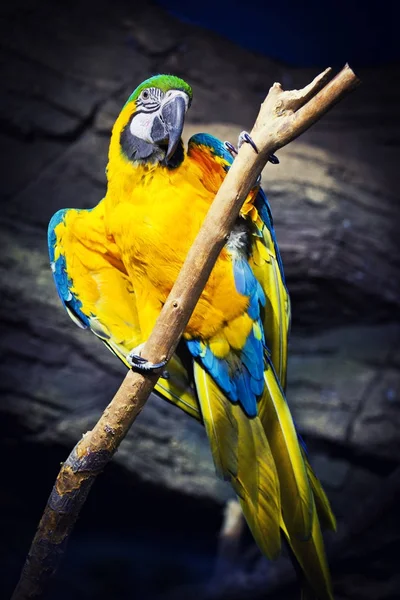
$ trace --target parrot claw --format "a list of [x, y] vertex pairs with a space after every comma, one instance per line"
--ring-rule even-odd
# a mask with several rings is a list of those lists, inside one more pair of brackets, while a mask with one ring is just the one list
[[238, 142], [238, 149], [240, 149], [244, 143], [249, 143], [253, 148], [258, 155], [258, 149], [255, 143], [251, 137], [246, 131], [242, 131], [239, 135]]
[[[258, 149], [255, 143], [251, 137], [246, 131], [242, 131], [239, 136], [238, 143], [238, 149], [240, 149], [244, 142], [245, 143], [249, 143], [253, 148], [258, 155]], [[277, 156], [273, 154], [271, 154], [268, 159], [268, 161], [272, 164], [279, 164], [279, 160]], [[225, 145], [229, 144], [229, 142], [225, 142]], [[228, 146], [228, 150], [230, 151], [230, 149]], [[231, 144], [229, 145], [233, 148]]]
[[233, 158], [236, 154], [237, 156], [238, 151], [236, 147], [228, 141], [224, 141], [224, 145], [227, 150], [229, 151]]
[[[233, 158], [238, 154], [238, 149], [232, 144], [228, 141], [223, 141], [225, 148], [229, 151]], [[268, 159], [275, 164], [279, 163], [279, 160], [273, 155]], [[261, 182], [261, 174], [257, 177], [256, 184], [258, 186]], [[256, 147], [254, 143], [251, 139], [246, 132], [242, 132], [242, 133], [247, 135], [251, 141], [250, 143], [254, 144], [253, 146], [256, 150]], [[238, 147], [240, 148], [241, 143], [240, 140], [240, 135], [239, 138], [239, 142]]]
[[126, 357], [128, 363], [133, 370], [143, 373], [155, 372], [161, 369], [167, 364], [167, 360], [162, 361], [158, 363], [151, 363], [140, 354], [142, 348], [144, 344], [142, 344], [136, 348], [135, 348], [128, 353]]

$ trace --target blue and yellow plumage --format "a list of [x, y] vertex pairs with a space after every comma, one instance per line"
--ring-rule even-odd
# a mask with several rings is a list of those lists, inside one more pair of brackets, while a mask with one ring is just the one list
[[[256, 186], [249, 195], [228, 241], [218, 259], [183, 336], [192, 363], [190, 367], [176, 353], [168, 365], [168, 377], [161, 377], [156, 388], [158, 392], [204, 424], [208, 435], [217, 472], [231, 483], [240, 500], [246, 520], [262, 552], [272, 559], [279, 554], [282, 531], [315, 595], [322, 600], [333, 598], [319, 522], [334, 530], [335, 521], [327, 499], [308, 462], [305, 451], [299, 440], [285, 397], [288, 334], [290, 325], [290, 304], [269, 204], [262, 190]], [[50, 259], [58, 292], [70, 316], [81, 327], [90, 328], [126, 365], [130, 366], [130, 353], [147, 339], [213, 199], [232, 163], [232, 157], [220, 141], [205, 133], [191, 137], [186, 152], [181, 139], [184, 117], [192, 98], [191, 88], [178, 77], [160, 75], [143, 82], [125, 104], [113, 128], [107, 170], [108, 186], [105, 198], [91, 210], [67, 209], [54, 214], [49, 226]]]

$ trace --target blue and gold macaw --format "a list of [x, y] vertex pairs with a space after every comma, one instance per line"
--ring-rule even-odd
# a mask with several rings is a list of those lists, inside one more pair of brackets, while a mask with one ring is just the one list
[[[335, 529], [335, 520], [326, 497], [308, 462], [305, 449], [297, 434], [285, 397], [288, 333], [290, 325], [290, 304], [269, 204], [262, 190], [256, 185], [247, 199], [231, 234], [218, 259], [185, 331], [183, 339], [155, 388], [160, 394], [204, 424], [208, 435], [217, 473], [231, 483], [240, 501], [246, 520], [261, 551], [271, 559], [279, 554], [282, 536], [286, 539], [302, 570], [308, 591], [321, 600], [333, 599], [320, 525]], [[225, 144], [205, 133], [191, 137], [186, 151], [181, 138], [185, 115], [191, 103], [192, 91], [188, 84], [176, 76], [158, 75], [142, 83], [128, 99], [113, 127], [107, 170], [107, 193], [97, 206], [90, 210], [62, 209], [51, 218], [48, 237], [51, 264], [57, 289], [67, 312], [78, 326], [90, 329], [128, 366], [151, 368], [144, 358], [139, 360], [140, 347], [148, 337], [209, 208], [233, 160]]]

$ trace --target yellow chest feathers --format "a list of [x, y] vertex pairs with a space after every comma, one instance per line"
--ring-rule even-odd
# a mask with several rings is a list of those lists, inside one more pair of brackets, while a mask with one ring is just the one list
[[[186, 157], [180, 168], [174, 170], [138, 167], [134, 169], [129, 165], [123, 165], [124, 173], [109, 173], [109, 186], [105, 201], [107, 234], [114, 238], [134, 287], [138, 292], [138, 301], [140, 305], [140, 290], [145, 290], [143, 297], [149, 302], [149, 294], [153, 294], [162, 303], [169, 293], [187, 254], [200, 228], [209, 207], [222, 180], [222, 175], [216, 175], [220, 181], [210, 182], [200, 165]], [[246, 307], [247, 299], [236, 292], [230, 255], [223, 250], [214, 268], [191, 321], [190, 333], [206, 335], [219, 329], [224, 321], [238, 316]], [[207, 317], [205, 325], [205, 312]]]

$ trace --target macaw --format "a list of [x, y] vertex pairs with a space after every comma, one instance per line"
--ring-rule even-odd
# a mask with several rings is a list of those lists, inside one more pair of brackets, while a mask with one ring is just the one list
[[[257, 545], [268, 558], [277, 558], [284, 538], [302, 570], [307, 597], [332, 600], [333, 596], [320, 525], [335, 530], [335, 520], [327, 498], [308, 461], [305, 447], [297, 432], [285, 396], [290, 310], [290, 303], [269, 204], [257, 181], [216, 263], [176, 351], [156, 385], [157, 392], [205, 425], [217, 473], [232, 484]], [[192, 90], [186, 82], [173, 75], [157, 75], [141, 83], [127, 100], [113, 127], [106, 173], [108, 182], [106, 196], [92, 209], [66, 209], [58, 211], [50, 221], [48, 235], [50, 259], [56, 287], [65, 309], [78, 326], [92, 330], [127, 367], [155, 369], [139, 352], [148, 337], [218, 189], [233, 162], [232, 147], [207, 134], [194, 134], [185, 150], [181, 137], [185, 116], [192, 102]]]

